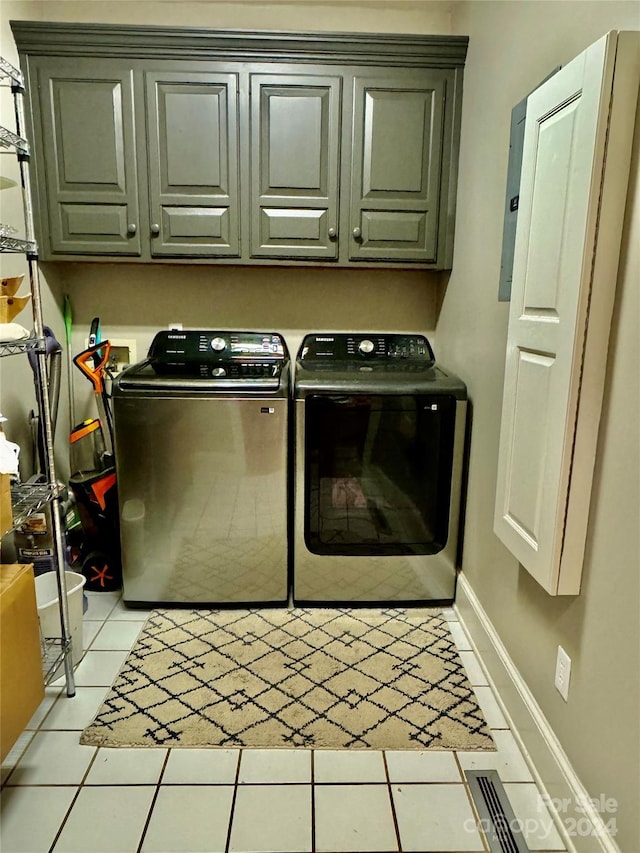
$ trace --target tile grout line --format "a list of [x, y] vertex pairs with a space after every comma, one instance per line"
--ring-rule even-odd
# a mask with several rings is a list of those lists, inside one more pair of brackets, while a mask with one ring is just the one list
[[58, 828], [57, 832], [49, 849], [49, 853], [53, 853], [56, 845], [62, 833], [71, 813], [77, 802], [80, 794], [84, 786], [84, 783], [96, 759], [99, 752], [99, 748], [95, 748], [92, 756], [83, 774], [79, 784], [77, 785], [75, 794]]
[[237, 759], [231, 806], [229, 814], [227, 834], [225, 845], [225, 853], [229, 853], [234, 816], [237, 797], [243, 749], [241, 747], [239, 750]]
[[37, 729], [32, 731], [29, 738], [22, 748], [20, 753], [11, 769], [8, 773], [0, 788], [1, 791], [8, 787], [16, 787], [9, 785], [9, 781], [23, 758], [27, 750], [30, 746], [37, 732]]
[[480, 817], [477, 811], [476, 805], [471, 793], [466, 777], [458, 756], [458, 751], [454, 751], [454, 758], [457, 764], [466, 796], [471, 808], [477, 831], [485, 852], [490, 851], [490, 847], [484, 831], [480, 822]]
[[155, 786], [155, 791], [151, 801], [143, 828], [141, 834], [139, 842], [136, 849], [137, 853], [141, 851], [150, 822], [151, 818], [160, 790], [162, 783], [162, 779], [164, 775], [171, 751], [168, 747], [157, 782]]
[[386, 779], [387, 786], [387, 790], [389, 797], [391, 813], [396, 835], [396, 843], [398, 851], [402, 851], [402, 846], [398, 821], [393, 794], [387, 760], [386, 751], [382, 749], [382, 757]]
[[310, 765], [311, 809], [311, 849], [312, 853], [315, 853], [316, 849], [316, 834], [315, 797], [315, 750], [310, 750]]
[[[49, 853], [53, 853], [70, 815], [78, 800], [86, 779], [97, 758], [100, 748], [96, 748], [83, 775], [79, 785], [77, 785], [75, 793], [53, 839], [52, 843], [49, 848]], [[64, 689], [61, 689], [59, 694], [54, 701], [49, 709], [40, 722], [34, 734], [45, 732], [50, 730], [43, 730], [42, 727], [55, 705], [62, 695]], [[102, 620], [102, 624], [96, 635], [101, 631], [109, 616], [107, 616]], [[114, 602], [113, 606], [109, 612], [111, 613], [117, 602]], [[86, 653], [83, 649], [83, 660]], [[67, 697], [67, 699], [71, 699], [75, 697]], [[93, 644], [93, 639], [89, 646]]]
[[59, 826], [51, 844], [48, 849], [48, 853], [53, 853], [53, 852], [62, 832], [71, 812], [75, 805], [79, 797], [81, 786], [77, 786], [75, 793], [71, 801]]

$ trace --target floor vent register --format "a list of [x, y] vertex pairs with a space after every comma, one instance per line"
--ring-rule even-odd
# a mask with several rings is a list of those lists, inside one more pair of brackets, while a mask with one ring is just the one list
[[465, 771], [466, 779], [488, 843], [492, 853], [530, 853], [522, 833], [520, 823], [516, 818], [503, 786], [496, 771]]

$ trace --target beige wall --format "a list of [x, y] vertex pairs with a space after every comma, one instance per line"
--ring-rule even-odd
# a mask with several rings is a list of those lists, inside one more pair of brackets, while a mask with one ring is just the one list
[[[638, 416], [640, 199], [637, 122], [622, 255], [608, 362], [607, 385], [597, 454], [582, 591], [579, 597], [553, 598], [547, 595], [516, 562], [492, 532], [508, 305], [497, 301], [511, 108], [557, 65], [564, 64], [611, 28], [640, 28], [640, 7], [634, 3], [462, 2], [453, 30], [471, 36], [466, 68], [454, 265], [437, 322], [436, 347], [440, 358], [467, 380], [473, 407], [473, 419], [463, 564], [464, 572], [590, 794], [617, 799], [620, 850], [640, 851], [638, 831], [640, 716], [639, 712], [640, 622], [638, 510], [640, 427]], [[557, 648], [560, 643], [573, 659], [569, 700], [566, 704], [553, 686]]]
[[86, 22], [191, 26], [219, 28], [336, 31], [450, 33], [451, 8], [456, 4], [437, 0], [334, 0], [327, 2], [320, 0], [277, 0], [270, 2], [255, 0], [233, 0], [227, 3], [216, 0], [201, 0], [195, 3], [188, 0], [74, 0], [25, 0], [19, 5], [36, 7], [30, 17], [39, 17], [44, 20]]

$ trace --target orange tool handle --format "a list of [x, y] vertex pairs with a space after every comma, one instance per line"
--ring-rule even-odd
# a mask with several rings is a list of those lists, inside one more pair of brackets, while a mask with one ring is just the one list
[[[78, 354], [73, 360], [76, 365], [89, 379], [92, 383], [97, 394], [102, 392], [104, 385], [103, 381], [105, 364], [107, 364], [111, 347], [111, 343], [107, 340], [99, 343]], [[96, 356], [100, 359], [96, 365], [94, 360]]]

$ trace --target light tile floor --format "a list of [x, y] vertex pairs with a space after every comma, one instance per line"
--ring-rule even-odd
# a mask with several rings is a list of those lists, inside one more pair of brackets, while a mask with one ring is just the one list
[[0, 795], [0, 849], [5, 853], [220, 853], [375, 853], [462, 853], [488, 850], [465, 782], [464, 769], [497, 769], [531, 851], [564, 851], [564, 845], [544, 805], [532, 775], [453, 609], [444, 612], [497, 746], [497, 752], [248, 750], [230, 749], [109, 749], [80, 746], [79, 733], [93, 718], [148, 615], [124, 608], [117, 593], [89, 593], [89, 607], [83, 622], [85, 654], [76, 671], [77, 694], [72, 700], [66, 696], [62, 680], [47, 688], [45, 699], [2, 766], [2, 791]]

